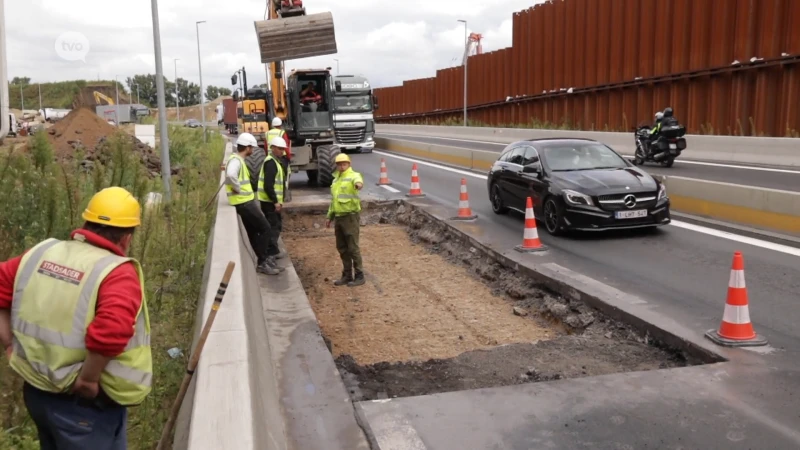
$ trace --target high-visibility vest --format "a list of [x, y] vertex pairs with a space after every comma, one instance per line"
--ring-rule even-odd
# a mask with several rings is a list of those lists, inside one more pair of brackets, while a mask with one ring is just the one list
[[233, 206], [245, 203], [254, 199], [255, 195], [253, 191], [253, 187], [251, 183], [249, 170], [244, 159], [239, 154], [233, 153], [227, 163], [234, 159], [238, 159], [240, 162], [240, 168], [238, 176], [238, 180], [240, 187], [240, 193], [235, 193], [232, 186], [225, 184], [226, 191], [229, 203]]
[[[258, 180], [258, 184], [257, 197], [260, 201], [272, 203], [284, 203], [284, 171], [281, 163], [270, 154], [269, 154], [262, 165]], [[264, 169], [264, 165], [270, 160], [274, 161], [277, 167], [277, 171], [273, 185], [274, 190], [277, 197], [277, 201], [270, 199], [264, 188], [264, 178], [265, 174]]]
[[276, 128], [272, 128], [267, 134], [267, 148], [269, 148], [270, 143], [273, 137], [283, 137], [285, 133], [285, 130]]
[[331, 191], [332, 199], [328, 214], [328, 218], [362, 211], [361, 206], [359, 192], [355, 187], [355, 183], [363, 183], [363, 178], [361, 174], [354, 171], [351, 166], [344, 173], [334, 172], [334, 178], [331, 187]]
[[150, 343], [150, 322], [144, 290], [144, 279], [140, 263], [132, 258], [119, 256], [109, 251], [83, 242], [82, 237], [69, 241], [49, 239], [38, 244], [23, 256], [15, 279], [11, 313], [13, 338], [10, 366], [27, 382], [40, 390], [57, 393], [68, 392], [78, 376], [88, 352], [85, 346], [85, 332], [95, 316], [98, 291], [101, 283], [110, 272], [122, 264], [131, 261], [136, 268], [142, 290], [142, 301], [136, 316], [134, 334], [123, 352], [107, 364], [100, 377], [101, 389], [117, 403], [128, 406], [141, 403], [151, 391], [152, 377], [152, 357]]

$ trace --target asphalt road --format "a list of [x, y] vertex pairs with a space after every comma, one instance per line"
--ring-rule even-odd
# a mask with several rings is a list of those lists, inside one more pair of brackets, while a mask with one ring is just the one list
[[[678, 159], [672, 168], [665, 168], [649, 163], [642, 167], [651, 174], [668, 175], [768, 188], [795, 191], [800, 191], [800, 170], [795, 170], [776, 167], [763, 167], [743, 165], [738, 163], [724, 164], [710, 162], [688, 161]], [[400, 135], [381, 133], [382, 137], [401, 139], [418, 142], [467, 148], [475, 150], [492, 151], [500, 152], [507, 144], [494, 143], [488, 142], [419, 136]]]

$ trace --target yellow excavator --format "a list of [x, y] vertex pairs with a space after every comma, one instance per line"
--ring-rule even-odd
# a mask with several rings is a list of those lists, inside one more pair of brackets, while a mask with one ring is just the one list
[[269, 18], [254, 23], [261, 56], [261, 62], [269, 65], [269, 92], [253, 92], [253, 97], [263, 98], [269, 121], [276, 116], [282, 120], [284, 129], [292, 141], [292, 160], [290, 166], [292, 173], [303, 171], [307, 172], [310, 184], [325, 187], [330, 186], [335, 165], [334, 160], [341, 150], [334, 145], [333, 122], [333, 79], [330, 67], [317, 69], [296, 69], [286, 76], [284, 61], [338, 53], [333, 18], [330, 12], [307, 15], [302, 0], [268, 0]]
[[102, 93], [97, 91], [93, 91], [93, 96], [95, 101], [97, 105], [102, 105], [103, 100], [104, 101], [109, 105], [115, 105], [115, 101], [113, 99], [106, 95]]

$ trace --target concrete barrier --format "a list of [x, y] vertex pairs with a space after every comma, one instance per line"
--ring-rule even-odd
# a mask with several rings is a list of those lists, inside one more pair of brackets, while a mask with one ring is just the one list
[[[795, 192], [679, 177], [658, 177], [665, 181], [672, 204], [671, 210], [783, 233], [800, 234], [800, 193]], [[487, 171], [498, 156], [498, 153], [450, 146], [435, 145], [406, 140], [376, 137], [376, 146], [381, 149], [483, 172]]]
[[[800, 167], [800, 138], [770, 138], [694, 135], [686, 135], [687, 147], [680, 159], [749, 164]], [[634, 132], [623, 133], [615, 132], [590, 132], [582, 131], [479, 127], [435, 126], [398, 125], [376, 124], [377, 135], [388, 134], [410, 135], [508, 143], [526, 139], [556, 137], [570, 137], [594, 139], [605, 143], [624, 155], [633, 156], [635, 149]]]
[[[331, 355], [327, 349], [301, 282], [288, 257], [279, 261], [286, 271], [277, 276], [258, 276], [255, 270], [255, 256], [235, 208], [229, 205], [223, 190], [217, 199], [217, 213], [209, 243], [200, 304], [195, 327], [195, 343], [209, 313], [224, 271], [229, 261], [237, 263], [226, 294], [207, 340], [189, 391], [181, 409], [174, 441], [174, 449], [202, 450], [215, 449], [258, 450], [369, 450], [369, 444], [355, 417], [354, 408]], [[233, 147], [228, 143], [226, 158]]]

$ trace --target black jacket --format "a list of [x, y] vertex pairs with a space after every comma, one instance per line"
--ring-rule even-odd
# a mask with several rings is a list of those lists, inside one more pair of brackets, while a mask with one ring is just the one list
[[[263, 182], [264, 190], [268, 197], [273, 200], [278, 199], [274, 189], [274, 185], [278, 170], [277, 166], [280, 162], [273, 155], [273, 159], [264, 159], [263, 168], [264, 175]], [[284, 176], [284, 193], [285, 191], [285, 174]]]

